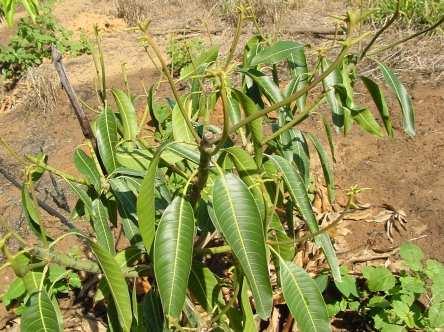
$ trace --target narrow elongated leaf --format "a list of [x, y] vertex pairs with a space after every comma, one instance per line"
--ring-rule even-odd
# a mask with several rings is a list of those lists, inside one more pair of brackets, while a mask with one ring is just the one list
[[246, 183], [254, 197], [259, 210], [261, 216], [261, 220], [265, 221], [265, 205], [262, 191], [258, 185], [258, 180], [260, 182], [259, 171], [253, 157], [249, 155], [246, 151], [238, 147], [232, 147], [227, 149], [226, 149], [236, 168], [238, 173], [242, 180]]
[[243, 315], [243, 322], [242, 331], [245, 332], [253, 332], [257, 331], [257, 328], [254, 319], [253, 311], [252, 311], [251, 307], [248, 293], [249, 289], [248, 284], [245, 278], [244, 279], [242, 283], [241, 298], [241, 304]]
[[415, 136], [415, 116], [411, 98], [408, 93], [406, 89], [399, 79], [396, 74], [383, 64], [379, 62], [379, 67], [384, 77], [386, 82], [391, 88], [395, 94], [400, 104], [403, 116], [403, 126], [406, 133], [410, 136]]
[[100, 174], [93, 159], [86, 154], [82, 149], [76, 148], [74, 155], [74, 163], [79, 172], [86, 177], [89, 182], [93, 185], [97, 192], [100, 192], [101, 182]]
[[26, 221], [27, 221], [30, 228], [38, 238], [43, 239], [42, 230], [40, 224], [40, 219], [38, 211], [38, 208], [35, 204], [27, 185], [23, 185], [21, 193], [23, 210], [25, 217]]
[[[253, 100], [252, 100], [246, 95], [242, 91], [233, 89], [233, 96], [237, 99], [241, 106], [245, 114], [245, 116], [249, 116], [253, 114], [258, 112], [257, 107]], [[247, 124], [247, 129], [251, 132], [253, 140], [256, 144], [260, 144], [263, 139], [262, 121], [262, 117], [261, 117]]]
[[[172, 127], [174, 140], [178, 142], [185, 143], [194, 143], [193, 136], [183, 116], [177, 103], [176, 104], [173, 109], [172, 114]], [[184, 99], [183, 101], [185, 108], [188, 113], [188, 116], [190, 116], [190, 110], [191, 102]]]
[[269, 227], [269, 233], [268, 237], [272, 242], [272, 246], [284, 260], [292, 261], [295, 255], [295, 246], [294, 242], [287, 234], [278, 216], [274, 213], [271, 220]]
[[301, 130], [295, 129], [290, 130], [291, 142], [291, 146], [293, 153], [293, 159], [297, 167], [305, 182], [306, 188], [310, 185], [310, 158], [308, 145], [306, 140]]
[[198, 165], [199, 163], [200, 157], [200, 153], [195, 145], [194, 145], [172, 142], [166, 147], [165, 151], [162, 155], [162, 159], [166, 159], [165, 156], [166, 152], [170, 151], [180, 158], [183, 158], [192, 162]]
[[157, 293], [152, 289], [149, 293], [144, 296], [142, 303], [142, 315], [145, 325], [149, 327], [149, 332], [163, 332], [164, 330], [163, 328], [164, 324], [163, 320], [161, 302]]
[[131, 141], [135, 140], [138, 134], [139, 130], [137, 122], [137, 115], [132, 101], [130, 97], [124, 92], [115, 88], [112, 92], [119, 112], [122, 126], [122, 130], [124, 139]]
[[155, 216], [156, 212], [155, 201], [155, 179], [162, 149], [162, 146], [159, 148], [150, 164], [142, 183], [137, 201], [137, 213], [140, 231], [144, 245], [147, 251], [150, 252], [155, 235]]
[[293, 55], [293, 60], [296, 64], [300, 64], [304, 62], [305, 57], [301, 58], [300, 54], [300, 50], [303, 50], [304, 46], [302, 44], [291, 41], [278, 41], [270, 47], [263, 48], [251, 61], [250, 65], [255, 66], [259, 64], [266, 64], [270, 65], [275, 64], [288, 59]]
[[90, 218], [92, 215], [92, 202], [91, 198], [85, 190], [79, 185], [68, 180], [67, 182], [71, 189], [77, 196], [83, 204], [84, 206], [85, 211], [88, 215]]
[[372, 113], [367, 108], [363, 108], [359, 109], [357, 108], [355, 109], [350, 109], [353, 120], [363, 129], [369, 133], [376, 136], [377, 137], [382, 137], [382, 131], [380, 126], [375, 119]]
[[102, 271], [114, 303], [120, 324], [124, 332], [130, 332], [132, 321], [132, 315], [131, 302], [127, 283], [119, 266], [114, 257], [105, 249], [100, 246], [96, 243], [89, 241], [89, 244], [96, 257]]
[[119, 146], [116, 150], [116, 158], [119, 164], [124, 167], [128, 168], [132, 170], [146, 172], [150, 163], [151, 159], [153, 158], [153, 154], [149, 150], [140, 148], [135, 148], [127, 146]]
[[363, 82], [370, 94], [379, 112], [384, 124], [387, 134], [392, 138], [394, 134], [392, 126], [391, 118], [387, 103], [383, 91], [379, 87], [376, 82], [371, 79], [367, 77], [361, 76]]
[[312, 142], [318, 154], [321, 165], [326, 183], [327, 184], [328, 196], [330, 203], [333, 203], [335, 200], [335, 184], [332, 166], [328, 157], [322, 145], [317, 136], [310, 133], [306, 133]]
[[231, 92], [227, 94], [228, 108], [229, 118], [232, 125], [236, 124], [240, 121], [241, 117], [240, 108], [238, 100], [234, 98], [233, 94]]
[[56, 301], [52, 301], [45, 289], [42, 289], [30, 298], [29, 303], [23, 313], [21, 319], [21, 325], [20, 330], [23, 332], [52, 332], [63, 331], [63, 323], [59, 320], [58, 309], [54, 306], [58, 303]]
[[119, 178], [115, 178], [110, 180], [110, 184], [113, 192], [116, 198], [118, 205], [118, 210], [121, 217], [122, 224], [124, 231], [125, 235], [130, 242], [134, 244], [141, 241], [141, 236], [137, 224], [136, 197], [127, 184], [123, 179]]
[[[316, 234], [319, 230], [319, 226], [316, 219], [303, 181], [299, 174], [295, 171], [290, 162], [281, 157], [276, 155], [269, 156], [270, 160], [281, 174], [285, 183], [294, 202], [298, 208], [309, 229], [312, 234]], [[315, 236], [316, 243], [322, 248], [332, 271], [332, 274], [335, 280], [339, 282], [341, 281], [341, 276], [338, 261], [333, 246], [329, 237], [326, 233], [322, 233]]]
[[157, 230], [154, 245], [154, 270], [163, 308], [165, 315], [169, 317], [178, 318], [183, 309], [185, 301], [189, 275], [191, 270], [193, 246], [194, 228], [194, 219], [192, 205], [185, 199], [178, 195], [171, 203], [164, 212]]
[[319, 332], [330, 331], [329, 320], [326, 306], [321, 293], [317, 287], [316, 283], [302, 268], [291, 262], [286, 261], [280, 257], [279, 271], [282, 291], [290, 311], [297, 323], [298, 329], [302, 332]]
[[333, 162], [336, 162], [335, 154], [335, 150], [333, 140], [332, 132], [331, 127], [326, 117], [324, 116], [322, 116], [322, 120], [323, 124], [326, 134], [328, 142], [330, 148], [330, 152], [332, 157]]
[[272, 292], [268, 272], [263, 224], [260, 221], [260, 213], [252, 195], [245, 183], [237, 177], [231, 174], [226, 174], [217, 178], [214, 184], [212, 192], [215, 220], [225, 239], [231, 247], [241, 266], [245, 274], [253, 294], [255, 300], [257, 312], [262, 319], [268, 319], [272, 308]]
[[108, 211], [100, 199], [95, 199], [92, 204], [92, 214], [93, 226], [96, 236], [98, 242], [102, 248], [107, 250], [111, 255], [115, 255], [115, 245], [113, 235], [110, 227]]
[[98, 147], [101, 159], [107, 171], [110, 173], [118, 167], [118, 163], [116, 157], [116, 145], [118, 141], [117, 122], [116, 118], [113, 112], [109, 110], [103, 110], [99, 116], [96, 123], [96, 135]]
[[[288, 64], [293, 78], [288, 87], [286, 96], [288, 96], [299, 90], [303, 89], [308, 83], [308, 68], [305, 53], [303, 47], [297, 49], [293, 52], [289, 54], [288, 60]], [[295, 101], [299, 111], [304, 111], [307, 95], [309, 93], [305, 93]]]
[[206, 311], [211, 312], [218, 302], [223, 303], [221, 296], [219, 284], [218, 280], [211, 270], [202, 264], [197, 262], [193, 262], [188, 285], [193, 295]]
[[[331, 109], [332, 115], [332, 120], [334, 125], [338, 128], [343, 127], [344, 123], [344, 116], [339, 97], [337, 96], [335, 88], [341, 82], [340, 75], [337, 69], [331, 72], [322, 82], [323, 87], [326, 92], [326, 98], [329, 105]], [[323, 71], [330, 65], [327, 59], [323, 58], [321, 61], [321, 67]]]

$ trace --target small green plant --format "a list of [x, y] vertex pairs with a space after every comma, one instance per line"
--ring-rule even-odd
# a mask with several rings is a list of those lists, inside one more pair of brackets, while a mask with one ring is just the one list
[[376, 330], [384, 332], [413, 330], [434, 331], [438, 328], [444, 328], [444, 265], [436, 260], [430, 260], [424, 261], [424, 254], [419, 247], [407, 241], [400, 248], [401, 261], [405, 266], [399, 273], [395, 274], [383, 266], [366, 266], [362, 272], [362, 280], [350, 275], [345, 267], [341, 268], [343, 282], [334, 286], [341, 294], [342, 298], [332, 300], [327, 297], [327, 305], [330, 316], [342, 316], [346, 313], [353, 318], [355, 326], [373, 326]]
[[[73, 96], [73, 106], [85, 137], [85, 143], [75, 149], [73, 158], [79, 177], [48, 165], [46, 155], [20, 157], [0, 136], [0, 145], [25, 167], [22, 195], [23, 212], [36, 239], [32, 247], [12, 229], [0, 241], [6, 264], [30, 289], [22, 301], [22, 331], [64, 331], [56, 297], [51, 291], [50, 268], [54, 263], [70, 271], [87, 271], [98, 290], [96, 300], [106, 304], [109, 329], [113, 331], [258, 331], [282, 317], [287, 320], [289, 311], [302, 332], [330, 331], [330, 322], [326, 305], [317, 284], [304, 269], [295, 262], [295, 256], [309, 241], [313, 241], [318, 254], [323, 254], [336, 283], [342, 286], [343, 280], [332, 241], [326, 228], [321, 228], [312, 205], [316, 187], [309, 152], [310, 145], [321, 163], [330, 202], [334, 203], [336, 190], [331, 159], [334, 155], [334, 132], [348, 134], [353, 126], [377, 137], [394, 135], [391, 113], [379, 83], [359, 74], [361, 59], [365, 58], [377, 38], [373, 37], [361, 53], [355, 45], [367, 37], [358, 33], [361, 16], [351, 11], [342, 20], [345, 39], [308, 53], [302, 43], [285, 40], [271, 40], [259, 35], [252, 36], [242, 47], [242, 58], [235, 58], [245, 18], [245, 8], [241, 8], [235, 35], [227, 56], [220, 56], [218, 46], [209, 47], [181, 69], [179, 81], [188, 88], [180, 96], [166, 60], [145, 26], [140, 26], [142, 45], [154, 53], [173, 95], [165, 101], [156, 97], [157, 82], [147, 91], [145, 111], [138, 115], [134, 105], [135, 97], [128, 91], [107, 88], [106, 75], [100, 44], [94, 56], [99, 88], [98, 116], [91, 125]], [[71, 213], [72, 220], [64, 223], [68, 230], [58, 237], [46, 226], [40, 212], [36, 182], [46, 171], [63, 179], [78, 199]], [[404, 131], [410, 136], [415, 136], [414, 112], [410, 96], [398, 77], [385, 64], [377, 63], [388, 88], [399, 100]], [[88, 254], [79, 259], [58, 250], [57, 245], [69, 236], [75, 237], [84, 244]], [[310, 117], [318, 117], [321, 112], [328, 144], [327, 150], [314, 132], [303, 130], [299, 125]], [[357, 101], [354, 87], [359, 80], [363, 81], [379, 112], [379, 117]], [[353, 188], [346, 209], [352, 208], [355, 194], [360, 189]], [[12, 252], [10, 239], [18, 241], [21, 248]], [[337, 47], [335, 59], [329, 59], [326, 54]], [[289, 80], [283, 82], [279, 68], [283, 68]], [[150, 114], [152, 126], [148, 132], [145, 126]], [[140, 282], [148, 286], [138, 290]]]
[[6, 47], [0, 47], [0, 72], [6, 79], [17, 80], [25, 73], [28, 68], [34, 67], [40, 65], [45, 58], [49, 58], [51, 54], [50, 46], [55, 45], [61, 52], [76, 55], [90, 52], [89, 44], [84, 37], [77, 42], [72, 41], [72, 35], [57, 23], [48, 10], [45, 13], [36, 17], [34, 22], [29, 18], [20, 19], [17, 25], [17, 31]]
[[192, 63], [195, 58], [203, 52], [204, 48], [204, 43], [202, 39], [197, 37], [193, 38], [184, 39], [180, 39], [176, 37], [171, 39], [168, 44], [166, 51], [171, 60], [170, 66], [174, 73], [178, 73], [186, 66]]

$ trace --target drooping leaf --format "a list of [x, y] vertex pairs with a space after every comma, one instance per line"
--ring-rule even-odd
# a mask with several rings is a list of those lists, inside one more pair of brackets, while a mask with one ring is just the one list
[[[336, 90], [336, 86], [341, 82], [340, 75], [339, 71], [336, 69], [331, 72], [322, 82], [324, 90], [326, 93], [326, 98], [329, 105], [331, 109], [332, 115], [332, 120], [334, 125], [338, 128], [342, 128], [344, 125], [344, 116], [340, 98], [337, 94]], [[323, 71], [331, 64], [324, 57], [321, 61], [321, 67]]]
[[155, 179], [160, 158], [161, 153], [163, 149], [161, 145], [158, 149], [147, 171], [142, 183], [137, 201], [137, 213], [140, 231], [144, 245], [147, 251], [150, 252], [155, 235], [155, 216], [156, 212], [155, 201]]
[[21, 192], [23, 210], [25, 217], [26, 221], [27, 221], [30, 228], [36, 236], [43, 240], [43, 235], [40, 223], [41, 223], [40, 216], [37, 209], [38, 209], [32, 197], [29, 189], [27, 185], [23, 185]]
[[74, 163], [78, 171], [87, 178], [88, 181], [93, 185], [97, 192], [100, 192], [101, 184], [101, 179], [99, 171], [98, 171], [95, 163], [92, 158], [87, 155], [84, 151], [79, 148], [77, 148], [74, 153]]
[[109, 173], [113, 172], [118, 166], [118, 162], [116, 158], [116, 145], [118, 141], [117, 122], [116, 118], [113, 112], [109, 110], [103, 110], [99, 116], [96, 122], [96, 133], [97, 143], [101, 159], [106, 169]]
[[330, 331], [329, 320], [326, 306], [323, 298], [318, 288], [316, 283], [302, 268], [291, 262], [286, 261], [280, 257], [279, 260], [279, 271], [281, 286], [285, 300], [291, 313], [295, 319], [299, 330], [303, 332], [313, 332]]
[[218, 279], [210, 269], [206, 267], [202, 264], [197, 262], [193, 262], [188, 285], [193, 295], [206, 311], [211, 312], [218, 302], [222, 303], [221, 295], [220, 290]]
[[100, 199], [95, 199], [92, 203], [92, 214], [93, 226], [97, 240], [101, 247], [107, 250], [110, 255], [116, 255], [114, 239], [109, 222], [109, 216], [108, 211]]
[[246, 279], [244, 278], [243, 283], [242, 281], [241, 298], [241, 304], [243, 315], [243, 322], [242, 331], [245, 332], [253, 332], [257, 331], [257, 329], [254, 318], [253, 312], [251, 308], [248, 292], [249, 290], [248, 284]]
[[415, 136], [415, 116], [411, 98], [408, 93], [406, 89], [399, 79], [395, 73], [382, 63], [379, 63], [379, 67], [384, 77], [386, 82], [395, 94], [400, 104], [403, 116], [403, 126], [406, 133], [410, 136]]
[[305, 47], [302, 44], [291, 41], [278, 41], [271, 46], [267, 47], [263, 49], [257, 54], [252, 58], [250, 65], [255, 66], [261, 64], [265, 64], [270, 65], [275, 64], [288, 59], [293, 55], [293, 60], [295, 64], [303, 64], [305, 61], [305, 55], [302, 59], [300, 51]]
[[132, 101], [130, 97], [124, 91], [117, 89], [112, 90], [112, 91], [119, 113], [122, 126], [123, 138], [126, 140], [132, 141], [136, 139], [139, 131], [137, 120], [137, 115]]
[[357, 108], [353, 109], [350, 109], [351, 115], [352, 116], [354, 121], [363, 129], [369, 133], [376, 136], [377, 137], [382, 137], [382, 131], [380, 126], [376, 120], [375, 119], [372, 113], [366, 108]]
[[67, 180], [67, 182], [72, 191], [73, 191], [83, 204], [84, 209], [87, 214], [91, 217], [92, 215], [92, 200], [91, 198], [81, 185], [74, 183], [71, 181]]
[[[178, 142], [185, 143], [194, 143], [194, 139], [192, 133], [187, 125], [186, 121], [180, 110], [178, 103], [177, 102], [173, 109], [172, 114], [172, 127], [174, 140]], [[188, 116], [189, 118], [191, 115], [191, 102], [183, 97], [183, 103]]]
[[46, 290], [43, 288], [29, 299], [29, 303], [23, 313], [21, 319], [21, 323], [20, 330], [23, 332], [52, 332], [63, 331], [63, 323], [60, 319], [58, 313], [58, 308], [56, 308], [57, 302], [52, 300]]
[[392, 138], [394, 134], [390, 114], [386, 100], [382, 90], [379, 87], [376, 82], [371, 79], [367, 77], [361, 76], [363, 82], [370, 94], [379, 112], [384, 124], [387, 134]]
[[213, 186], [213, 191], [212, 195], [214, 208], [215, 220], [225, 239], [232, 249], [234, 254], [239, 261], [243, 271], [246, 276], [255, 300], [257, 312], [262, 319], [268, 319], [272, 308], [272, 292], [268, 272], [263, 224], [260, 221], [260, 213], [252, 195], [245, 183], [235, 176], [231, 174], [218, 176]]
[[333, 162], [336, 162], [335, 153], [335, 151], [333, 139], [331, 127], [328, 121], [325, 116], [322, 116], [322, 120], [323, 124], [326, 134], [330, 149], [330, 151], [332, 158]]
[[326, 183], [327, 184], [328, 196], [330, 203], [333, 203], [335, 200], [335, 184], [332, 166], [328, 157], [322, 145], [317, 136], [311, 133], [306, 133], [312, 142], [318, 154], [321, 165]]
[[96, 243], [89, 241], [89, 244], [96, 257], [102, 271], [114, 303], [122, 330], [125, 332], [130, 332], [132, 321], [132, 316], [131, 301], [127, 284], [123, 274], [118, 264], [113, 256], [105, 249]]
[[178, 318], [183, 309], [185, 301], [189, 275], [191, 270], [193, 246], [194, 228], [194, 219], [192, 206], [184, 197], [177, 196], [166, 209], [163, 214], [157, 230], [154, 245], [154, 270], [164, 312], [167, 317]]
[[3, 304], [7, 309], [13, 301], [20, 298], [26, 294], [26, 288], [22, 278], [17, 277], [9, 286], [6, 292], [2, 297], [1, 300]]
[[[290, 53], [288, 59], [287, 57], [289, 68], [293, 78], [290, 83], [287, 89], [286, 96], [288, 96], [294, 93], [299, 90], [303, 89], [308, 83], [308, 76], [309, 76], [307, 63], [305, 53], [303, 47], [296, 49]], [[308, 92], [299, 97], [296, 102], [299, 112], [304, 110]]]
[[120, 215], [122, 219], [122, 224], [124, 231], [125, 235], [132, 244], [134, 244], [141, 241], [141, 236], [139, 230], [137, 226], [137, 216], [136, 197], [127, 184], [123, 179], [118, 178], [110, 179], [110, 184], [113, 192], [116, 198], [118, 205], [118, 210]]
[[[288, 161], [281, 157], [273, 154], [272, 156], [268, 156], [270, 160], [275, 166], [282, 176], [285, 183], [294, 202], [298, 208], [309, 229], [312, 234], [315, 234], [319, 231], [319, 227], [310, 202], [303, 180]], [[338, 261], [333, 246], [327, 233], [322, 233], [315, 236], [316, 243], [322, 248], [332, 271], [333, 278], [340, 283], [341, 278]]]

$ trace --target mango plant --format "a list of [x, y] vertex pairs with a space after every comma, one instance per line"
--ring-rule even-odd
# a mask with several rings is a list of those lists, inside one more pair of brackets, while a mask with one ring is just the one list
[[[105, 71], [100, 51], [95, 57], [100, 78], [100, 114], [91, 125], [81, 121], [87, 141], [74, 151], [74, 163], [81, 177], [74, 176], [48, 165], [46, 156], [26, 156], [26, 176], [22, 190], [22, 203], [28, 223], [38, 242], [31, 246], [13, 231], [8, 232], [1, 244], [7, 263], [15, 272], [19, 284], [27, 290], [18, 301], [22, 304], [22, 330], [63, 331], [63, 321], [50, 278], [54, 265], [63, 268], [65, 281], [72, 271], [82, 271], [96, 277], [96, 300], [106, 304], [109, 331], [215, 330], [230, 331], [257, 331], [265, 328], [278, 308], [287, 307], [300, 331], [330, 331], [327, 308], [316, 282], [294, 258], [308, 240], [321, 250], [338, 285], [343, 282], [332, 240], [324, 228], [320, 227], [312, 204], [316, 189], [311, 164], [310, 145], [320, 159], [330, 202], [335, 202], [335, 187], [331, 156], [334, 152], [333, 137], [335, 133], [347, 134], [355, 126], [377, 137], [394, 135], [394, 125], [382, 87], [369, 77], [359, 76], [360, 57], [354, 45], [366, 37], [357, 35], [358, 16], [350, 12], [343, 20], [345, 37], [330, 47], [337, 56], [330, 60], [327, 49], [307, 52], [303, 44], [288, 40], [273, 41], [256, 34], [244, 46], [240, 60], [236, 56], [240, 35], [246, 16], [242, 10], [234, 40], [226, 56], [219, 55], [219, 47], [211, 47], [181, 70], [179, 80], [189, 88], [180, 96], [163, 55], [145, 27], [141, 26], [141, 42], [155, 54], [173, 95], [165, 101], [156, 98], [156, 83], [147, 91], [145, 112], [137, 115], [134, 95], [127, 91], [106, 88]], [[34, 184], [45, 171], [63, 178], [78, 198], [72, 213], [68, 231], [58, 238], [43, 224]], [[404, 131], [410, 136], [415, 136], [414, 114], [410, 97], [397, 76], [383, 64], [378, 65], [388, 85], [400, 102]], [[91, 254], [83, 258], [73, 257], [57, 250], [57, 245], [69, 236], [77, 237]], [[321, 113], [328, 143], [327, 150], [316, 133], [302, 130], [299, 124]], [[359, 80], [363, 81], [379, 112], [379, 121], [371, 110], [357, 101], [355, 89]], [[16, 238], [23, 248], [12, 253], [7, 245], [10, 238]], [[8, 301], [13, 305], [12, 291], [8, 291]]]

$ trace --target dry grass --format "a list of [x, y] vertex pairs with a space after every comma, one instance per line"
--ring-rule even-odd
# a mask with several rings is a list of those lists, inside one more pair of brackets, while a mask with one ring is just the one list
[[59, 80], [55, 71], [51, 64], [43, 64], [41, 66], [29, 69], [20, 83], [21, 87], [18, 89], [23, 91], [23, 96], [20, 102], [27, 112], [37, 111], [40, 112], [50, 112], [56, 109], [57, 96], [58, 94]]

